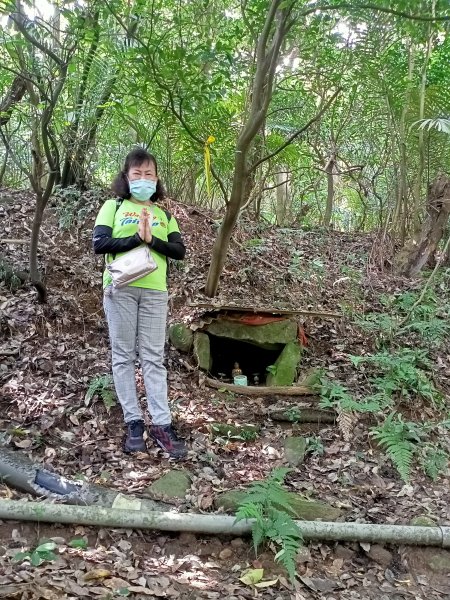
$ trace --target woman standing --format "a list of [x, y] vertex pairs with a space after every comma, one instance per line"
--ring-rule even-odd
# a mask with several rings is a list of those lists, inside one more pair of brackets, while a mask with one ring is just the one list
[[127, 431], [124, 447], [125, 452], [130, 453], [147, 450], [143, 436], [145, 427], [137, 396], [135, 376], [136, 341], [138, 345], [149, 411], [152, 418], [150, 437], [173, 458], [181, 458], [187, 455], [186, 443], [178, 438], [171, 425], [171, 417], [167, 396], [167, 374], [163, 363], [168, 301], [167, 284], [167, 258], [182, 260], [185, 255], [185, 247], [175, 218], [155, 204], [164, 197], [164, 190], [158, 175], [156, 158], [143, 149], [135, 149], [127, 155], [123, 169], [116, 178], [112, 187], [119, 199], [106, 200], [98, 213], [93, 233], [93, 246], [96, 254], [105, 254], [106, 262], [143, 244], [148, 244], [158, 269], [124, 287], [113, 289], [111, 277], [106, 269], [103, 276], [104, 298], [104, 308], [107, 320], [112, 350], [112, 371], [117, 395], [123, 410]]

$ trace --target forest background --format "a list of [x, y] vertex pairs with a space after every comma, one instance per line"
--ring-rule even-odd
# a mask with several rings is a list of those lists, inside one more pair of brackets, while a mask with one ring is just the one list
[[131, 146], [141, 143], [157, 156], [169, 196], [186, 203], [218, 209], [223, 214], [206, 283], [206, 294], [215, 295], [234, 225], [241, 214], [276, 225], [331, 226], [344, 231], [382, 231], [400, 246], [416, 234], [427, 209], [427, 186], [449, 166], [449, 66], [448, 7], [445, 0], [421, 0], [412, 7], [408, 1], [348, 2], [259, 1], [255, 2], [125, 2], [52, 3], [42, 0], [34, 2], [1, 2], [0, 138], [0, 183], [5, 186], [30, 185], [37, 197], [30, 252], [30, 279], [40, 282], [36, 256], [42, 213], [54, 189], [65, 190], [65, 206], [77, 202], [77, 190], [108, 185]]

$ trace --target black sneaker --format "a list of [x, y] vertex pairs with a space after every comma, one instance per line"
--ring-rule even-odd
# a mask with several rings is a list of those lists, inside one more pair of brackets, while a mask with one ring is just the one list
[[146, 444], [143, 435], [145, 428], [143, 420], [136, 420], [128, 423], [127, 426], [127, 434], [124, 445], [124, 451], [127, 453], [142, 452], [146, 452], [147, 450]]
[[184, 458], [187, 454], [188, 450], [185, 442], [177, 436], [171, 425], [158, 426], [152, 425], [150, 429], [150, 435], [159, 446], [173, 458]]

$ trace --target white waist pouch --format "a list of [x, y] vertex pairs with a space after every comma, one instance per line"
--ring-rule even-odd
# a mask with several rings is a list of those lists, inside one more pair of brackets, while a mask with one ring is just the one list
[[146, 245], [142, 245], [127, 252], [123, 255], [106, 264], [106, 268], [111, 276], [114, 288], [121, 288], [155, 271], [158, 267], [149, 249]]

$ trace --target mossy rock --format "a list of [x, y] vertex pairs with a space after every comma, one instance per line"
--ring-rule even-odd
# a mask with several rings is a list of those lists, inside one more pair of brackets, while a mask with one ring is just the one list
[[208, 335], [199, 331], [194, 334], [194, 354], [199, 368], [206, 371], [210, 371], [212, 363], [211, 353], [210, 348], [210, 340]]
[[312, 388], [320, 383], [321, 378], [324, 376], [325, 370], [322, 368], [312, 367], [299, 374], [297, 385]]
[[245, 425], [237, 425], [222, 423], [213, 423], [210, 427], [211, 432], [214, 437], [221, 437], [233, 440], [250, 441], [254, 441], [258, 437], [260, 430], [258, 426], [243, 424]]
[[276, 350], [288, 343], [297, 340], [298, 324], [294, 321], [289, 319], [285, 319], [264, 325], [254, 326], [224, 319], [218, 319], [210, 324], [207, 328], [208, 333], [220, 337], [225, 337], [241, 341], [250, 343], [269, 350]]
[[191, 329], [185, 325], [181, 323], [177, 323], [170, 326], [169, 331], [169, 338], [174, 347], [183, 352], [188, 352], [191, 350], [193, 343], [194, 335]]
[[266, 385], [269, 386], [289, 386], [293, 384], [296, 379], [297, 371], [301, 356], [301, 348], [298, 342], [288, 342], [276, 361], [274, 367], [274, 371], [267, 376]]
[[410, 524], [413, 526], [433, 527], [437, 527], [437, 523], [431, 518], [425, 515], [421, 515], [416, 517], [411, 520]]
[[191, 476], [189, 472], [185, 470], [172, 470], [167, 473], [155, 481], [146, 489], [145, 494], [156, 500], [165, 500], [169, 502], [172, 500], [183, 500], [191, 485]]
[[[338, 519], [341, 514], [341, 510], [323, 502], [306, 500], [299, 495], [292, 492], [287, 492], [289, 496], [294, 518], [303, 520], [312, 521], [317, 520], [334, 521]], [[216, 508], [223, 508], [226, 512], [235, 513], [242, 502], [246, 497], [246, 492], [243, 490], [232, 490], [219, 495], [215, 500], [215, 504]], [[284, 511], [283, 507], [278, 507]]]
[[275, 410], [269, 413], [269, 417], [273, 420], [278, 421], [296, 423], [321, 423], [330, 424], [335, 423], [337, 417], [336, 412], [319, 409], [313, 409], [294, 406], [281, 410]]
[[302, 437], [293, 436], [285, 439], [284, 442], [284, 453], [287, 463], [292, 466], [297, 466], [303, 462], [306, 452], [308, 442], [306, 438]]

